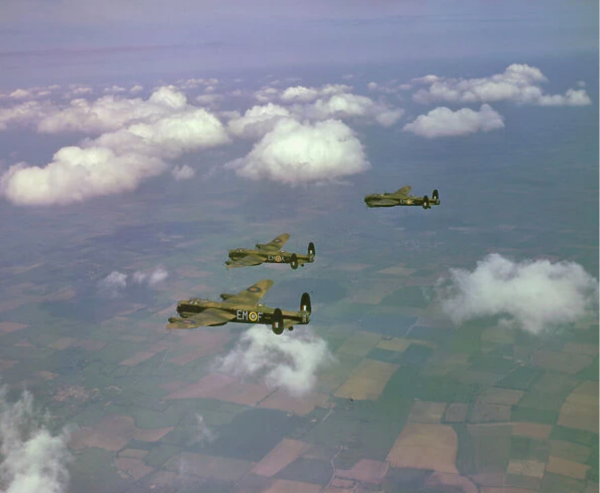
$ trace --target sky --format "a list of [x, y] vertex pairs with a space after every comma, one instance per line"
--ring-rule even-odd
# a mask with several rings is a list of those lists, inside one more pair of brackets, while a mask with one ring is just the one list
[[[564, 56], [569, 53], [596, 50], [598, 38], [598, 3], [593, 1], [442, 1], [341, 1], [253, 1], [234, 0], [226, 2], [179, 0], [167, 3], [156, 0], [94, 2], [86, 0], [5, 0], [0, 7], [0, 58], [5, 68], [0, 78], [13, 83], [41, 64], [77, 67], [97, 61], [104, 70], [112, 71], [109, 63], [123, 58], [131, 63], [142, 58], [165, 70], [200, 64], [205, 70], [299, 65], [297, 64], [336, 65], [370, 62], [434, 59], [460, 59], [464, 57], [493, 57], [505, 54], [520, 54]], [[136, 71], [151, 69], [142, 65]], [[132, 69], [121, 64], [119, 70]]]
[[[473, 319], [496, 315], [509, 327], [540, 335], [548, 325], [575, 323], [597, 312], [598, 284], [598, 2], [579, 0], [487, 1], [233, 0], [226, 2], [187, 0], [163, 1], [3, 0], [0, 6], [0, 252], [0, 268], [58, 258], [57, 265], [69, 265], [70, 249], [93, 245], [96, 283], [79, 278], [81, 265], [37, 280], [41, 285], [76, 290], [85, 285], [93, 306], [133, 291], [159, 289], [184, 292], [170, 266], [161, 265], [180, 254], [162, 241], [168, 236], [199, 238], [211, 260], [236, 243], [239, 224], [266, 242], [271, 230], [287, 227], [286, 219], [308, 210], [322, 263], [307, 267], [308, 273], [323, 272], [321, 293], [327, 293], [327, 244], [345, 260], [365, 261], [369, 249], [352, 252], [353, 241], [378, 242], [382, 259], [395, 262], [415, 232], [417, 249], [432, 248], [431, 263], [451, 258], [454, 265], [435, 265], [448, 273], [435, 286], [443, 315], [456, 326]], [[316, 386], [315, 371], [332, 358], [324, 340], [309, 332], [303, 339], [276, 339], [254, 327], [243, 334], [229, 353], [217, 360], [219, 370], [238, 375], [253, 374], [256, 360], [269, 361], [268, 354], [278, 353], [284, 359], [307, 352], [291, 381], [291, 394], [300, 395]], [[53, 468], [57, 477], [43, 479], [44, 467], [21, 468], [28, 438], [10, 434], [15, 424], [35, 413], [29, 393], [10, 406], [0, 389], [0, 437], [20, 453], [3, 464], [16, 490], [24, 480], [65, 482], [64, 467]], [[365, 211], [363, 194], [393, 191], [409, 183], [417, 196], [439, 187], [443, 204], [432, 211]], [[41, 425], [32, 438], [37, 447], [54, 446], [59, 464], [68, 465], [67, 432], [51, 437]], [[255, 278], [256, 270], [222, 274], [222, 257], [204, 291], [212, 298], [218, 287]], [[190, 212], [198, 232], [191, 233], [172, 209]], [[281, 386], [280, 371], [268, 366], [269, 385]], [[136, 248], [146, 265], [126, 265]], [[370, 296], [370, 287], [357, 282], [352, 288]], [[349, 271], [342, 282], [359, 280], [361, 273]], [[198, 262], [184, 243], [185, 262]], [[163, 234], [161, 228], [174, 222], [176, 231]], [[39, 464], [52, 463], [52, 457], [40, 457]], [[335, 300], [322, 304], [341, 310]]]

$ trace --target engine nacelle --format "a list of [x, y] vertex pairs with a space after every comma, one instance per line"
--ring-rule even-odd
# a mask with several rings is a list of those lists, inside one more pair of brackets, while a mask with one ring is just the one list
[[309, 293], [305, 292], [304, 292], [301, 297], [300, 306], [300, 311], [307, 312], [310, 314], [312, 311], [311, 301]]
[[283, 315], [281, 309], [277, 308], [274, 311], [272, 321], [272, 330], [276, 335], [280, 335], [282, 334], [284, 330], [284, 326]]

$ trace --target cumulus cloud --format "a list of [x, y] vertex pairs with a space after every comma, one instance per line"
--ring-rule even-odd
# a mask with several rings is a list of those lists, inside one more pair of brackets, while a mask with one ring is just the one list
[[159, 283], [165, 280], [168, 276], [168, 271], [160, 266], [152, 271], [148, 272], [136, 271], [132, 276], [133, 282], [137, 284], [146, 284], [149, 286], [154, 286]]
[[237, 175], [256, 180], [266, 178], [288, 184], [328, 181], [362, 172], [371, 167], [365, 156], [364, 148], [351, 129], [342, 122], [335, 120], [328, 120], [312, 124], [299, 122], [292, 119], [285, 119], [278, 122], [272, 131], [265, 135], [246, 157], [229, 163], [227, 167], [237, 170]]
[[217, 433], [208, 427], [202, 415], [196, 412], [195, 417], [196, 422], [192, 432], [192, 436], [190, 437], [190, 441], [188, 445], [212, 443], [217, 439]]
[[397, 122], [401, 117], [403, 113], [402, 109], [390, 107], [382, 103], [378, 103], [367, 97], [348, 93], [340, 93], [324, 99], [319, 99], [313, 103], [308, 105], [295, 105], [293, 108], [294, 112], [302, 118], [315, 119], [363, 117], [374, 121], [383, 126], [390, 126]]
[[[161, 174], [169, 168], [166, 160], [178, 158], [182, 153], [221, 145], [229, 141], [225, 128], [217, 118], [206, 110], [187, 104], [186, 96], [170, 87], [163, 87], [153, 92], [147, 101], [106, 96], [92, 103], [82, 100], [73, 101], [68, 108], [41, 119], [39, 126], [39, 131], [52, 132], [80, 130], [87, 132], [113, 130], [102, 134], [96, 139], [83, 141], [80, 145], [61, 148], [54, 156], [52, 162], [42, 168], [30, 166], [25, 163], [14, 164], [0, 179], [0, 190], [11, 202], [22, 205], [37, 205], [68, 204], [85, 200], [92, 197], [134, 190], [142, 180]], [[3, 120], [0, 111], [0, 127]]]
[[235, 136], [248, 138], [260, 138], [273, 129], [278, 121], [291, 115], [289, 110], [281, 106], [269, 102], [267, 105], [255, 106], [247, 110], [243, 116], [239, 116], [239, 114], [228, 122], [228, 130]]
[[98, 292], [100, 296], [114, 299], [120, 295], [130, 284], [143, 285], [152, 287], [164, 281], [168, 276], [168, 271], [160, 266], [155, 269], [150, 271], [137, 271], [130, 275], [116, 271], [111, 272], [108, 276], [104, 278], [97, 283]]
[[465, 108], [455, 111], [445, 107], [438, 107], [431, 111], [426, 115], [421, 115], [412, 122], [405, 125], [403, 131], [411, 132], [420, 136], [430, 138], [453, 136], [460, 136], [478, 132], [487, 132], [504, 127], [503, 117], [487, 104], [483, 104], [478, 112], [467, 108]]
[[279, 95], [279, 90], [275, 88], [267, 86], [265, 86], [260, 89], [254, 93], [254, 98], [262, 103], [267, 103], [276, 100]]
[[142, 85], [136, 84], [129, 89], [129, 93], [132, 94], [136, 94], [143, 91], [144, 89], [144, 87]]
[[461, 78], [448, 78], [431, 75], [411, 80], [415, 83], [429, 85], [428, 89], [421, 89], [413, 95], [413, 100], [419, 103], [432, 103], [442, 101], [456, 103], [482, 103], [500, 101], [511, 101], [523, 104], [532, 104], [550, 106], [578, 106], [592, 104], [590, 99], [584, 89], [575, 90], [570, 88], [564, 95], [546, 95], [540, 85], [548, 80], [539, 69], [525, 64], [512, 64], [506, 68], [504, 72], [487, 77], [467, 79]]
[[98, 289], [100, 295], [110, 298], [115, 298], [119, 295], [121, 291], [125, 289], [127, 285], [127, 275], [117, 271], [113, 271], [105, 278], [99, 281], [97, 285]]
[[337, 94], [346, 93], [352, 90], [352, 87], [340, 84], [328, 84], [330, 85], [325, 85], [319, 88], [299, 86], [289, 87], [283, 91], [283, 92], [280, 96], [281, 101], [286, 103], [299, 102], [310, 102], [315, 100], [320, 97], [329, 96]]
[[487, 316], [502, 316], [505, 324], [522, 328], [533, 333], [538, 333], [547, 328], [575, 322], [589, 314], [597, 311], [598, 295], [598, 280], [587, 274], [580, 265], [572, 262], [559, 262], [555, 263], [545, 260], [514, 262], [498, 254], [491, 254], [478, 263], [473, 272], [461, 269], [450, 269], [450, 279], [440, 280], [436, 289], [444, 311], [458, 325], [470, 319]]
[[239, 377], [248, 377], [252, 376], [262, 378], [265, 384], [273, 388], [282, 388], [295, 397], [301, 397], [314, 389], [317, 382], [316, 372], [322, 367], [333, 361], [333, 357], [328, 349], [326, 341], [315, 335], [309, 327], [303, 327], [292, 334], [285, 333], [279, 336], [274, 335], [270, 330], [263, 325], [255, 325], [243, 334], [234, 349], [224, 357], [217, 359], [215, 369], [220, 372]]
[[25, 391], [17, 403], [8, 403], [6, 396], [6, 387], [0, 389], [0, 437], [1, 445], [0, 482], [7, 493], [62, 493], [67, 491], [69, 476], [67, 465], [72, 459], [67, 447], [68, 433], [64, 429], [59, 435], [53, 436], [46, 426], [44, 418], [35, 410], [32, 393]]
[[178, 181], [192, 179], [195, 175], [195, 170], [186, 164], [182, 166], [178, 166], [173, 168], [171, 172], [174, 178]]

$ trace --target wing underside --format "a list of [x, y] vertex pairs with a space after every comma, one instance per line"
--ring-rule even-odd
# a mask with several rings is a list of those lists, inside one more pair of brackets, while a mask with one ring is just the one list
[[247, 256], [231, 261], [227, 264], [227, 268], [232, 268], [259, 265], [263, 263], [264, 259], [259, 256], [255, 255], [247, 255]]
[[227, 299], [225, 303], [228, 304], [232, 304], [253, 305], [257, 304], [273, 285], [275, 282], [269, 279], [265, 279], [258, 282], [232, 297]]
[[280, 235], [272, 240], [272, 241], [264, 245], [258, 246], [259, 250], [273, 252], [273, 251], [277, 252], [283, 248], [285, 244], [288, 240], [290, 235], [286, 233]]
[[167, 328], [174, 329], [189, 329], [201, 326], [210, 326], [221, 325], [234, 319], [236, 315], [214, 308], [209, 308], [198, 314], [185, 318], [178, 317], [170, 319], [170, 322], [167, 326]]
[[376, 201], [375, 200], [374, 205], [381, 206], [393, 206], [398, 205], [398, 201], [397, 200], [387, 199], [380, 199]]

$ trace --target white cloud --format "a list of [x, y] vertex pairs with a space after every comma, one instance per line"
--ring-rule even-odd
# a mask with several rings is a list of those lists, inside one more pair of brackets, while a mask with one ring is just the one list
[[6, 397], [6, 388], [1, 388], [0, 393], [0, 448], [2, 460], [0, 464], [0, 475], [3, 485], [7, 486], [6, 493], [63, 493], [67, 491], [69, 475], [66, 465], [73, 459], [67, 448], [68, 434], [64, 429], [60, 435], [53, 436], [45, 425], [44, 421], [34, 409], [33, 397], [31, 393], [25, 391], [16, 403], [8, 403]]
[[119, 295], [121, 291], [125, 289], [127, 285], [127, 275], [117, 271], [113, 271], [105, 278], [99, 281], [97, 285], [98, 289], [100, 295], [111, 298], [115, 298]]
[[[136, 99], [130, 100], [106, 96], [91, 104], [82, 99], [72, 102], [71, 107], [41, 120], [39, 131], [53, 132], [78, 130], [91, 131], [116, 130], [103, 134], [95, 140], [87, 140], [78, 146], [65, 147], [56, 152], [52, 162], [43, 168], [29, 166], [23, 162], [13, 165], [0, 179], [0, 187], [5, 197], [14, 203], [22, 205], [47, 205], [80, 202], [93, 197], [134, 190], [142, 180], [161, 174], [169, 168], [165, 160], [178, 158], [182, 153], [213, 147], [230, 141], [221, 122], [213, 115], [204, 109], [186, 104], [186, 96], [170, 87], [164, 87], [154, 91], [147, 101]], [[43, 113], [43, 109], [38, 104], [37, 111]], [[0, 127], [3, 116], [0, 112]]]
[[231, 119], [228, 123], [228, 130], [233, 134], [240, 137], [251, 138], [259, 138], [263, 136], [274, 128], [277, 122], [283, 118], [290, 116], [290, 111], [283, 107], [269, 102], [267, 105], [259, 106], [255, 106], [247, 110], [244, 115]]
[[279, 96], [279, 90], [275, 88], [267, 86], [264, 86], [259, 90], [254, 93], [254, 98], [260, 102], [265, 103], [273, 101]]
[[144, 89], [144, 87], [142, 85], [136, 84], [129, 89], [129, 93], [132, 94], [136, 94], [143, 91]]
[[106, 93], [114, 94], [127, 92], [127, 89], [123, 87], [115, 85], [114, 85], [110, 87], [104, 88], [103, 92]]
[[237, 169], [237, 175], [256, 180], [266, 178], [288, 184], [328, 181], [362, 172], [371, 167], [366, 159], [363, 147], [350, 128], [340, 121], [328, 120], [314, 124], [302, 123], [292, 119], [285, 119], [278, 122], [273, 130], [264, 136], [246, 157], [229, 163], [227, 167]]
[[281, 101], [288, 103], [304, 103], [313, 101], [320, 97], [325, 97], [348, 92], [352, 90], [352, 87], [340, 84], [328, 84], [330, 85], [325, 85], [320, 88], [297, 86], [287, 88], [280, 96]]
[[188, 165], [182, 165], [184, 166], [179, 166], [172, 168], [171, 172], [174, 178], [179, 181], [182, 180], [187, 180], [193, 178], [195, 175], [195, 170]]
[[224, 96], [217, 94], [204, 94], [196, 97], [195, 100], [200, 105], [212, 108], [216, 107], [224, 100]]
[[293, 111], [302, 118], [315, 119], [340, 118], [363, 117], [375, 121], [383, 126], [390, 126], [397, 122], [401, 117], [403, 113], [402, 109], [390, 107], [382, 103], [378, 103], [367, 97], [348, 93], [342, 93], [340, 94], [335, 94], [325, 99], [319, 99], [311, 104], [302, 106], [298, 105], [293, 106]]
[[432, 110], [426, 115], [420, 115], [412, 122], [405, 125], [403, 131], [411, 132], [420, 136], [430, 138], [453, 136], [460, 136], [478, 132], [487, 132], [504, 127], [503, 119], [501, 115], [488, 105], [484, 103], [478, 112], [467, 108], [465, 108], [455, 111], [445, 107], [439, 107]]
[[0, 132], [13, 127], [19, 127], [30, 126], [45, 119], [57, 111], [56, 107], [48, 102], [29, 101], [7, 108], [0, 108]]
[[186, 97], [171, 86], [165, 86], [154, 91], [147, 101], [138, 98], [132, 99], [111, 95], [105, 96], [93, 101], [78, 99], [71, 101], [68, 107], [63, 109], [56, 109], [44, 118], [34, 120], [35, 115], [32, 115], [32, 119], [37, 125], [38, 131], [46, 133], [78, 132], [89, 133], [98, 133], [118, 130], [131, 123], [147, 121], [170, 115], [175, 112], [185, 110], [187, 106]]
[[100, 295], [111, 298], [116, 298], [131, 284], [127, 281], [130, 277], [132, 284], [144, 285], [152, 287], [164, 281], [168, 276], [168, 271], [160, 266], [150, 272], [138, 271], [134, 272], [131, 276], [117, 271], [113, 271], [106, 277], [98, 282], [97, 287]]
[[482, 103], [507, 100], [523, 104], [533, 104], [551, 106], [571, 106], [590, 105], [591, 101], [583, 89], [579, 90], [569, 89], [565, 95], [546, 95], [540, 85], [548, 80], [539, 69], [525, 64], [511, 64], [503, 73], [481, 78], [465, 79], [448, 78], [431, 75], [416, 79], [412, 82], [429, 85], [429, 89], [422, 89], [413, 94], [413, 100], [420, 103], [432, 103], [442, 101], [456, 103]]
[[497, 254], [491, 254], [478, 263], [473, 273], [462, 269], [450, 269], [450, 280], [441, 280], [437, 287], [443, 310], [455, 323], [460, 324], [469, 319], [487, 316], [503, 316], [506, 324], [517, 326], [536, 334], [546, 328], [574, 322], [597, 310], [598, 296], [598, 280], [587, 274], [580, 265], [572, 262], [564, 262], [552, 263], [546, 260], [514, 262]]
[[217, 360], [215, 370], [238, 377], [247, 377], [254, 376], [261, 377], [265, 384], [273, 388], [282, 388], [295, 397], [301, 397], [314, 389], [317, 382], [316, 373], [320, 368], [333, 361], [333, 357], [327, 347], [326, 341], [315, 335], [309, 327], [302, 326], [291, 334], [285, 332], [279, 336], [273, 334], [271, 330], [263, 325], [254, 325], [241, 336], [235, 348], [225, 356]]
[[193, 430], [193, 434], [188, 445], [210, 443], [214, 442], [217, 438], [217, 433], [208, 427], [204, 420], [203, 416], [196, 412], [195, 417], [196, 421], [196, 425]]

